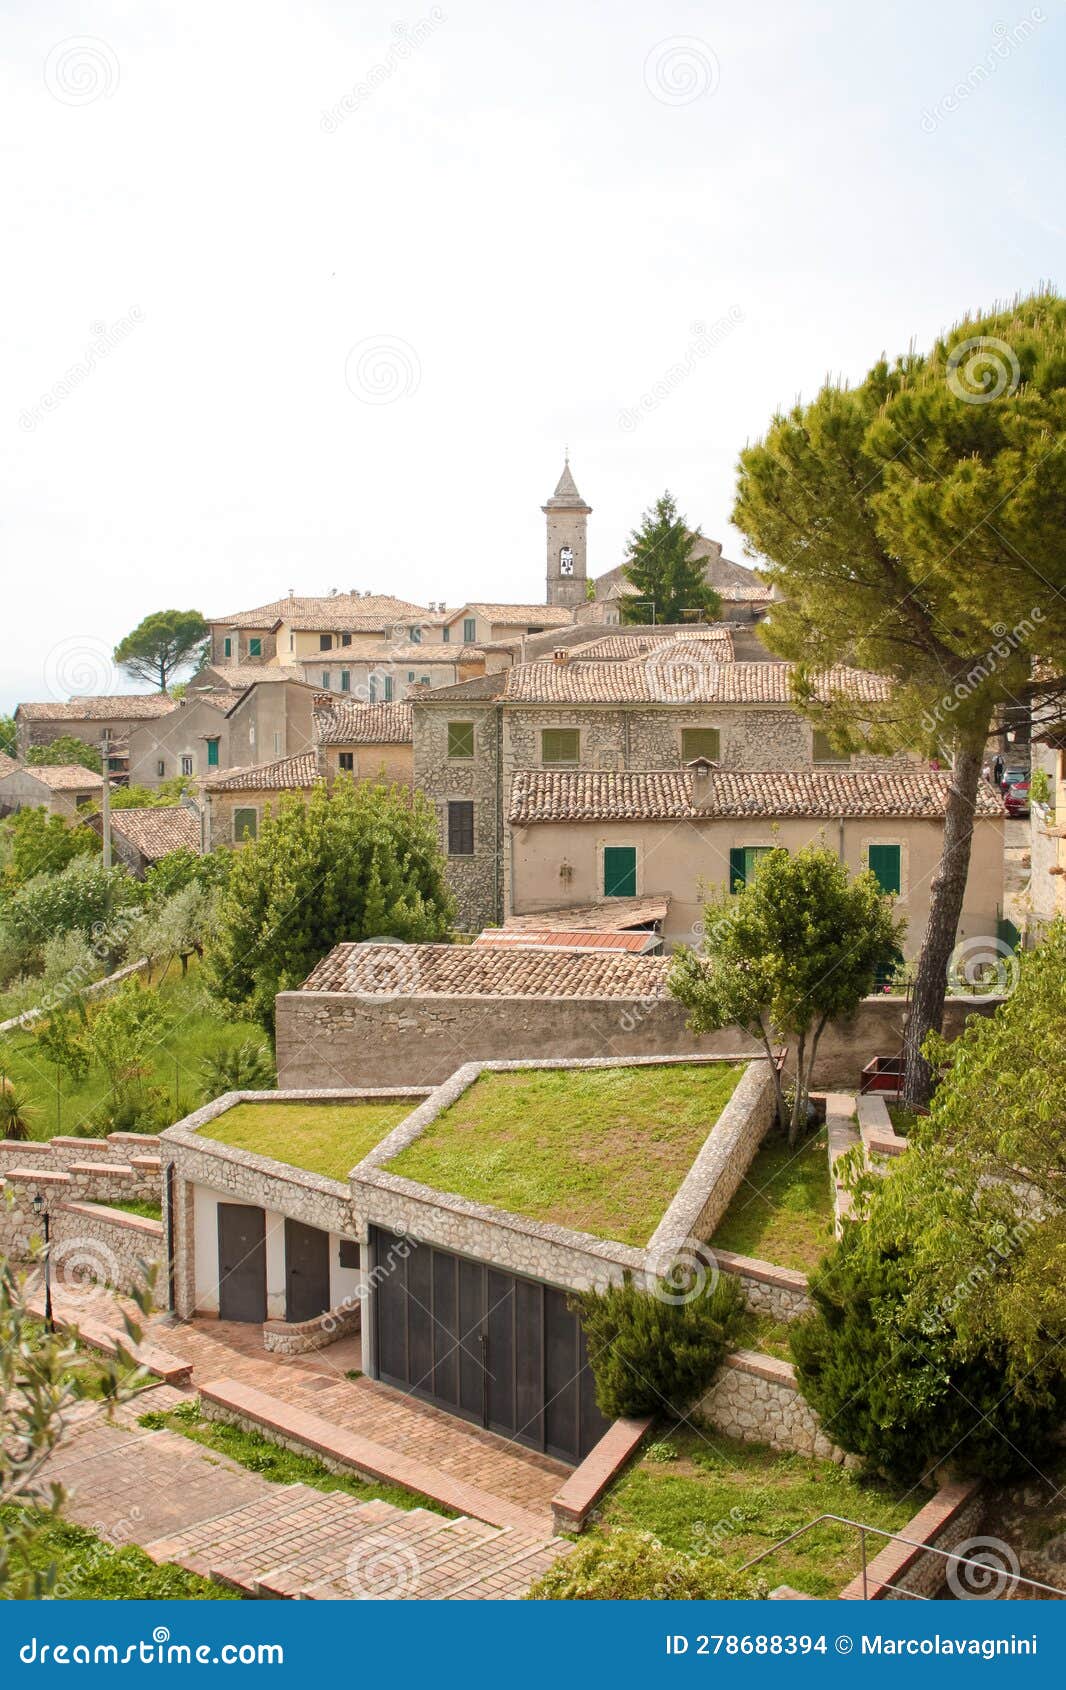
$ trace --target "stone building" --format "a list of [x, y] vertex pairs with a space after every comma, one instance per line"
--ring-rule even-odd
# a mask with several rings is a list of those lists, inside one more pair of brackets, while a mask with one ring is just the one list
[[587, 600], [587, 527], [591, 511], [576, 487], [567, 457], [554, 493], [542, 509], [546, 517], [547, 566], [546, 573], [546, 599], [548, 604], [573, 609]]
[[352, 591], [314, 597], [296, 595], [291, 589], [286, 597], [246, 611], [209, 619], [210, 637], [209, 662], [215, 667], [250, 665], [298, 666], [306, 660], [318, 660], [328, 654], [331, 661], [339, 661], [345, 652], [374, 651], [384, 643], [432, 637], [444, 623], [443, 606], [423, 606], [388, 595]]
[[[176, 850], [189, 850], [200, 855], [202, 845], [200, 812], [193, 803], [112, 810], [111, 833], [113, 858], [123, 863], [135, 877], [141, 879], [152, 864]], [[88, 825], [102, 836], [103, 824], [99, 813], [90, 816]]]
[[199, 780], [213, 771], [276, 762], [307, 750], [313, 743], [312, 717], [316, 691], [291, 670], [257, 670], [246, 666], [235, 672], [235, 685], [222, 685], [208, 670], [200, 673], [174, 711], [161, 720], [143, 723], [132, 734], [130, 744], [130, 776], [132, 783], [150, 786], [181, 776]]
[[319, 748], [319, 767], [329, 777], [346, 774], [355, 779], [381, 780], [410, 787], [413, 779], [412, 728], [411, 706], [404, 703], [364, 703], [339, 699], [326, 701], [320, 699], [315, 718], [316, 743]]
[[144, 695], [107, 695], [75, 697], [67, 701], [24, 702], [17, 705], [14, 715], [19, 760], [24, 761], [32, 748], [51, 744], [57, 737], [72, 736], [100, 751], [107, 747], [109, 772], [120, 780], [129, 774], [130, 740], [135, 730], [144, 724], [161, 720], [177, 709], [177, 701], [161, 691]]
[[21, 809], [39, 807], [74, 821], [83, 807], [100, 798], [103, 786], [101, 775], [78, 765], [51, 765], [29, 766], [15, 764], [7, 774], [0, 777], [0, 815], [5, 815]]

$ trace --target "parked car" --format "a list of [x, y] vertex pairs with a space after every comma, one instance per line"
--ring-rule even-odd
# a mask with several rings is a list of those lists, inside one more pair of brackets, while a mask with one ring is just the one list
[[1023, 780], [1017, 781], [1009, 786], [1004, 795], [1004, 804], [1008, 816], [1019, 818], [1028, 817], [1030, 813], [1030, 802], [1029, 795], [1030, 785], [1029, 778], [1027, 774]]

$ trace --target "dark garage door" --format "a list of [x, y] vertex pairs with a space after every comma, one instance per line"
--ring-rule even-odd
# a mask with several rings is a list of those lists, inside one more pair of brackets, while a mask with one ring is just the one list
[[220, 1202], [217, 1206], [219, 1263], [219, 1314], [222, 1319], [260, 1323], [266, 1320], [266, 1281], [265, 1214], [261, 1208]]
[[566, 1292], [379, 1229], [371, 1229], [373, 1315], [377, 1374], [383, 1381], [419, 1395], [494, 1431], [566, 1461], [582, 1460], [608, 1426], [596, 1407], [584, 1336], [576, 1318], [566, 1307]]
[[291, 1322], [308, 1321], [327, 1311], [330, 1307], [329, 1292], [330, 1269], [328, 1233], [286, 1217], [285, 1224], [286, 1275], [286, 1321]]

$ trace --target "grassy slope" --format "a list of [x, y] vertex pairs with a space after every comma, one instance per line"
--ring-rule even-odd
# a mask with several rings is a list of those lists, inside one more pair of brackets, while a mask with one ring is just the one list
[[[678, 1428], [665, 1441], [678, 1459], [658, 1462], [645, 1456], [621, 1480], [604, 1503], [604, 1523], [651, 1531], [665, 1544], [689, 1554], [714, 1551], [734, 1570], [820, 1513], [833, 1513], [889, 1530], [901, 1530], [929, 1497], [925, 1491], [901, 1498], [898, 1489], [850, 1474], [837, 1465], [734, 1440], [714, 1430]], [[759, 1570], [772, 1587], [786, 1582], [814, 1597], [832, 1597], [859, 1568], [858, 1533], [847, 1527], [824, 1523], [762, 1564]], [[884, 1540], [869, 1540], [871, 1557]]]
[[201, 1136], [268, 1156], [297, 1167], [343, 1181], [351, 1169], [400, 1121], [418, 1105], [415, 1099], [384, 1103], [350, 1104], [246, 1103], [235, 1106], [200, 1129]]
[[532, 1070], [484, 1075], [423, 1134], [388, 1165], [390, 1172], [514, 1212], [639, 1246], [646, 1244], [737, 1082], [743, 1066], [723, 1065], [587, 1070]]
[[[43, 1573], [51, 1566], [55, 1569], [56, 1581], [51, 1594], [56, 1599], [126, 1600], [165, 1599], [220, 1600], [237, 1599], [237, 1594], [168, 1562], [157, 1566], [141, 1549], [128, 1545], [117, 1548], [84, 1527], [63, 1520], [46, 1522], [29, 1555], [30, 1566]], [[0, 1519], [14, 1516], [14, 1505], [0, 1509]]]
[[827, 1153], [825, 1128], [791, 1151], [782, 1135], [775, 1133], [761, 1146], [711, 1240], [715, 1246], [796, 1270], [811, 1271], [830, 1245], [832, 1234], [832, 1198]]
[[[174, 1120], [206, 1100], [206, 1088], [198, 1068], [205, 1057], [221, 1047], [231, 1048], [250, 1038], [262, 1043], [262, 1030], [250, 1023], [223, 1021], [204, 993], [194, 964], [183, 979], [176, 964], [157, 988], [175, 1019], [152, 1060], [149, 1083], [165, 1087], [175, 1103]], [[0, 1071], [27, 1089], [39, 1111], [32, 1124], [32, 1138], [44, 1141], [58, 1132], [73, 1134], [79, 1123], [107, 1094], [107, 1078], [100, 1070], [92, 1070], [83, 1083], [72, 1085], [65, 1077], [62, 1082], [62, 1113], [57, 1113], [56, 1068], [42, 1056], [31, 1033], [20, 1033], [0, 1038]]]

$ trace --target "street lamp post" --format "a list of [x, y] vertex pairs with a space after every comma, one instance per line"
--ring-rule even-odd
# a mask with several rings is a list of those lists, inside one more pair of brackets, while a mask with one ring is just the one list
[[54, 1334], [55, 1328], [52, 1303], [50, 1261], [50, 1218], [41, 1193], [37, 1191], [32, 1199], [31, 1206], [35, 1216], [43, 1221], [44, 1239], [44, 1272], [45, 1302], [44, 1319], [46, 1332], [50, 1335]]

